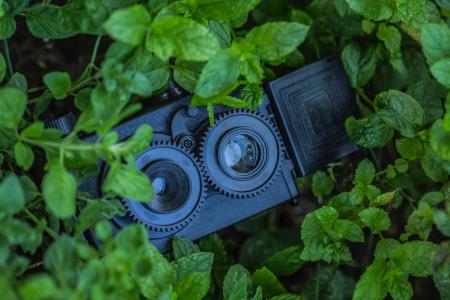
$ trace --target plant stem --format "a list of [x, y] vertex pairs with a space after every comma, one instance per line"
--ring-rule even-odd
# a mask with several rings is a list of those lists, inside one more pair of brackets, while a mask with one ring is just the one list
[[369, 104], [372, 109], [374, 106], [374, 105], [371, 99], [367, 96], [362, 88], [356, 88], [357, 93], [365, 100], [367, 104]]
[[5, 39], [2, 41], [3, 45], [4, 54], [7, 66], [8, 67], [9, 77], [10, 78], [12, 77], [14, 73], [13, 69], [10, 55], [9, 50], [8, 42], [7, 39]]
[[[37, 217], [30, 211], [26, 208], [24, 208], [24, 210], [27, 215], [35, 224], [39, 224], [41, 223]], [[54, 231], [50, 228], [46, 226], [44, 229], [54, 240], [58, 239], [59, 235]]]

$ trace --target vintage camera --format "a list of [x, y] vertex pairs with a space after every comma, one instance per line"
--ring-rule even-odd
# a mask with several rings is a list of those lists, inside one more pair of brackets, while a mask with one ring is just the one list
[[[347, 137], [344, 126], [345, 119], [356, 112], [354, 97], [338, 57], [331, 57], [314, 63], [269, 83], [266, 89], [263, 105], [255, 111], [225, 107], [216, 107], [215, 125], [210, 128], [207, 109], [203, 107], [191, 107], [189, 95], [125, 122], [115, 128], [121, 139], [126, 139], [142, 124], [148, 124], [154, 129], [154, 138], [149, 148], [136, 157], [136, 165], [151, 178], [155, 197], [150, 203], [142, 203], [127, 199], [123, 199], [128, 215], [112, 220], [117, 229], [136, 222], [146, 226], [150, 240], [163, 252], [167, 250], [169, 240], [176, 235], [195, 240], [255, 215], [282, 203], [295, 199], [299, 195], [295, 182], [296, 178], [324, 167], [329, 163], [358, 149]], [[101, 194], [101, 183], [107, 172], [105, 167], [99, 176], [86, 181], [82, 188], [96, 198]], [[53, 125], [67, 131], [67, 120], [56, 120]]]

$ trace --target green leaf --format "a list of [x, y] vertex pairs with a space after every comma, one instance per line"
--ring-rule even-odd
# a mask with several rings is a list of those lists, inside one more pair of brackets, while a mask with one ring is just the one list
[[386, 47], [392, 55], [393, 54], [399, 53], [401, 44], [401, 35], [397, 28], [395, 26], [387, 25], [383, 22], [379, 27], [377, 33], [377, 37], [382, 41], [383, 41]]
[[330, 231], [333, 227], [335, 222], [338, 218], [339, 214], [337, 210], [332, 207], [325, 207], [327, 206], [317, 209], [314, 213], [319, 222], [325, 230], [326, 231]]
[[201, 15], [207, 19], [216, 20], [229, 20], [238, 18], [246, 15], [251, 11], [259, 4], [260, 0], [251, 0], [247, 1], [237, 0], [218, 0], [214, 1], [206, 0], [195, 0], [195, 12]]
[[423, 109], [425, 114], [424, 121], [424, 125], [428, 125], [438, 119], [442, 117], [444, 111], [442, 103], [442, 98], [444, 98], [446, 94], [447, 90], [440, 84], [437, 81], [429, 79], [431, 80], [424, 80], [420, 81], [409, 87], [407, 93], [413, 97], [421, 106]]
[[[250, 274], [243, 266], [239, 265], [232, 265], [229, 269], [225, 277], [223, 284], [223, 293], [224, 299], [231, 299], [232, 294], [233, 295], [239, 294], [242, 287], [238, 284], [242, 277], [247, 279], [243, 280], [246, 284], [246, 292], [242, 293], [246, 295], [252, 292], [252, 283]], [[243, 284], [242, 282], [239, 284]]]
[[29, 170], [31, 167], [34, 161], [34, 154], [31, 148], [25, 144], [19, 142], [15, 144], [14, 149], [14, 157], [16, 161], [17, 164], [25, 170]]
[[109, 170], [108, 174], [103, 184], [102, 188], [104, 192], [113, 192], [120, 196], [131, 200], [145, 202], [150, 201], [153, 196], [153, 191], [151, 183], [147, 175], [146, 174], [131, 166], [125, 165], [118, 162], [114, 162]]
[[114, 11], [114, 12], [103, 25], [107, 33], [115, 39], [122, 42], [135, 46], [142, 44], [145, 39], [150, 22], [150, 15], [145, 6], [138, 4]]
[[46, 74], [43, 78], [44, 83], [49, 89], [56, 100], [61, 100], [67, 97], [72, 85], [70, 75], [66, 72], [52, 72]]
[[283, 294], [271, 298], [268, 300], [301, 300], [301, 297], [297, 295], [289, 294]]
[[435, 63], [431, 66], [431, 72], [433, 75], [440, 83], [448, 88], [450, 88], [450, 58], [447, 58], [440, 60]]
[[195, 253], [200, 252], [200, 249], [191, 241], [183, 237], [175, 237], [172, 239], [172, 243], [173, 251], [175, 259], [178, 259]]
[[38, 274], [26, 279], [25, 281], [21, 283], [18, 289], [22, 299], [27, 300], [34, 300], [47, 299], [54, 295], [57, 289], [56, 285], [52, 277], [47, 274]]
[[3, 55], [1, 53], [0, 55], [0, 81], [1, 83], [4, 79], [6, 74], [6, 70], [7, 68], [5, 59]]
[[379, 21], [389, 19], [393, 14], [394, 1], [390, 0], [346, 0], [351, 9], [367, 18], [372, 20]]
[[388, 293], [388, 289], [386, 285], [383, 280], [384, 276], [387, 271], [387, 266], [385, 261], [380, 259], [376, 259], [366, 270], [359, 279], [356, 285], [353, 297], [354, 300], [377, 300], [384, 299]]
[[210, 274], [213, 262], [214, 255], [212, 253], [204, 252], [197, 252], [192, 254], [191, 254], [178, 259], [174, 262], [173, 261], [174, 268], [176, 272], [176, 276], [177, 280], [187, 275], [192, 272], [204, 272]]
[[396, 148], [398, 152], [402, 157], [406, 159], [413, 160], [420, 158], [424, 153], [424, 149], [420, 140], [421, 139], [415, 138], [402, 138], [397, 140], [396, 141]]
[[440, 294], [441, 298], [446, 300], [450, 299], [450, 265], [447, 263], [437, 271], [433, 272], [433, 279], [434, 283]]
[[[411, 299], [413, 295], [413, 289], [411, 284], [408, 280], [408, 276], [405, 276], [403, 273], [399, 276], [393, 276], [393, 278], [388, 281], [389, 291], [389, 292], [394, 300], [398, 300]], [[395, 268], [394, 270], [390, 272], [398, 272]], [[388, 277], [389, 275], [389, 271], [387, 275]]]
[[61, 284], [66, 285], [76, 278], [76, 268], [78, 261], [76, 243], [72, 238], [66, 235], [62, 235], [54, 242], [50, 246], [45, 253], [43, 262], [46, 269], [50, 271], [58, 280]]
[[8, 88], [10, 87], [0, 89], [0, 127], [12, 129], [16, 128], [21, 120], [26, 108], [27, 102], [27, 98], [24, 92], [15, 88]]
[[332, 178], [326, 172], [322, 171], [318, 171], [314, 173], [312, 181], [312, 190], [315, 197], [321, 198], [328, 195], [332, 192], [334, 185]]
[[433, 212], [433, 221], [439, 231], [441, 231], [445, 236], [450, 237], [450, 217], [448, 213], [444, 210], [438, 209]]
[[438, 61], [450, 57], [450, 30], [446, 24], [435, 24], [431, 23], [423, 26], [421, 33], [421, 40], [423, 51], [427, 59], [429, 65], [432, 65]]
[[341, 58], [346, 72], [352, 86], [352, 87], [357, 88], [365, 86], [370, 80], [373, 76], [375, 72], [377, 60], [377, 55], [375, 47], [370, 47], [363, 50], [361, 48], [357, 43], [351, 43], [345, 47], [341, 55]]
[[146, 46], [148, 50], [155, 53], [160, 59], [165, 60], [175, 56], [180, 59], [191, 61], [205, 61], [210, 59], [216, 54], [220, 47], [216, 37], [205, 27], [190, 19], [172, 16], [156, 20], [152, 23], [150, 31], [146, 41]]
[[48, 208], [56, 217], [64, 219], [72, 216], [75, 211], [75, 199], [77, 187], [77, 182], [74, 176], [67, 171], [64, 166], [58, 163], [53, 163], [44, 177], [42, 183], [43, 195]]
[[268, 269], [277, 276], [287, 276], [291, 275], [295, 273], [300, 269], [304, 262], [301, 258], [301, 251], [300, 247], [296, 246], [292, 246], [282, 250], [278, 252], [272, 256], [267, 259], [261, 264]]
[[356, 184], [368, 185], [372, 183], [375, 177], [376, 170], [374, 165], [370, 160], [366, 159], [364, 159], [359, 163], [357, 168], [356, 170], [354, 182]]
[[176, 300], [202, 300], [207, 293], [209, 289], [210, 279], [210, 274], [203, 272], [192, 272], [186, 276], [176, 282], [174, 286], [174, 292], [177, 296]]
[[345, 239], [354, 242], [363, 242], [364, 240], [364, 236], [363, 232], [360, 227], [356, 224], [348, 220], [343, 220], [339, 219], [334, 223], [334, 227], [332, 231], [334, 233], [341, 239]]
[[15, 214], [19, 212], [23, 209], [24, 205], [25, 197], [19, 180], [16, 176], [12, 175], [7, 175], [0, 184], [0, 212], [3, 212], [9, 215]]
[[427, 239], [432, 228], [433, 222], [433, 211], [429, 205], [425, 202], [420, 202], [417, 210], [413, 211], [413, 213], [409, 216], [407, 224], [405, 227], [408, 238], [411, 235], [418, 234], [421, 239], [425, 240]]
[[71, 18], [67, 15], [62, 7], [50, 4], [44, 5], [36, 5], [27, 10], [26, 15], [26, 22], [29, 29], [33, 36], [45, 39], [61, 39], [70, 37], [76, 34]]
[[378, 208], [371, 207], [363, 210], [359, 213], [361, 220], [365, 225], [369, 227], [371, 231], [375, 234], [379, 233], [382, 231], [388, 230], [390, 228], [391, 224], [388, 214], [383, 210]]
[[152, 265], [149, 273], [145, 276], [140, 278], [138, 283], [142, 293], [146, 298], [151, 299], [157, 299], [160, 295], [172, 282], [174, 275], [174, 271], [173, 267], [167, 260], [156, 248], [153, 244], [147, 243], [145, 247], [146, 255]]
[[296, 49], [305, 39], [309, 29], [309, 26], [294, 22], [275, 22], [271, 23], [267, 23], [261, 26], [253, 28], [245, 37], [245, 41], [253, 46], [254, 51], [262, 60], [270, 62], [280, 60]]
[[385, 123], [381, 117], [377, 114], [373, 114], [368, 117], [363, 119], [357, 120], [353, 117], [348, 117], [345, 123], [346, 130], [350, 138], [357, 144], [367, 148], [382, 147], [386, 145], [393, 137], [393, 129]]
[[270, 270], [265, 267], [256, 270], [253, 274], [252, 278], [254, 285], [261, 287], [266, 298], [267, 297], [271, 297], [286, 293], [287, 293], [286, 289], [282, 285], [277, 278]]
[[37, 122], [34, 122], [29, 125], [24, 129], [20, 132], [21, 137], [30, 138], [34, 138], [41, 137], [44, 131], [44, 123], [40, 121], [35, 121]]
[[[420, 161], [421, 166], [426, 175], [432, 180], [436, 182], [446, 182], [448, 176], [447, 172], [444, 171], [443, 166], [443, 160], [435, 153], [430, 149], [427, 148], [425, 154]], [[443, 147], [446, 147], [446, 144], [444, 142]]]
[[7, 39], [9, 38], [15, 33], [16, 29], [16, 23], [13, 17], [9, 15], [5, 15], [1, 17], [0, 18], [0, 39]]
[[375, 99], [375, 105], [378, 111], [378, 113], [387, 124], [396, 129], [403, 135], [407, 137], [413, 137], [417, 128], [418, 128], [423, 124], [424, 118], [424, 111], [414, 98], [400, 91], [394, 90], [388, 90], [390, 91], [379, 93]]
[[433, 274], [433, 261], [437, 246], [431, 242], [425, 241], [413, 241], [402, 244], [394, 249], [391, 254], [392, 259], [404, 272], [413, 276], [420, 277], [425, 277], [429, 276]]
[[389, 203], [394, 199], [396, 192], [395, 191], [391, 192], [387, 192], [378, 196], [369, 204], [377, 206], [381, 206], [385, 205]]
[[240, 69], [241, 73], [249, 83], [254, 84], [260, 84], [262, 81], [264, 77], [264, 71], [262, 67], [261, 66], [261, 62], [258, 56], [254, 55], [250, 53], [245, 53], [241, 56], [240, 61], [241, 59]]
[[235, 83], [239, 79], [240, 65], [239, 54], [230, 49], [219, 51], [205, 66], [198, 80], [195, 93], [201, 97], [205, 98], [212, 97], [220, 93], [222, 90]]
[[249, 278], [247, 276], [243, 276], [243, 277], [237, 279], [237, 283], [235, 284], [225, 300], [247, 300], [248, 298], [248, 293], [247, 289], [248, 283]]
[[262, 104], [264, 100], [264, 92], [262, 88], [259, 84], [247, 84], [241, 91], [241, 98], [247, 103], [247, 107], [252, 110], [257, 110]]

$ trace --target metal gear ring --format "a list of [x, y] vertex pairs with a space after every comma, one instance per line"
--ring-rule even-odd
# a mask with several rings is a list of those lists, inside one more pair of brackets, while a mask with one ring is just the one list
[[147, 203], [143, 203], [124, 198], [124, 204], [129, 216], [136, 222], [145, 225], [150, 231], [154, 232], [153, 237], [160, 238], [171, 234], [182, 229], [193, 219], [200, 209], [205, 199], [205, 183], [199, 167], [198, 161], [186, 150], [168, 141], [152, 143], [148, 149], [137, 157], [136, 162], [137, 167], [147, 174], [152, 181], [154, 196], [153, 200]]
[[272, 185], [274, 180], [279, 176], [284, 157], [284, 144], [278, 129], [271, 119], [267, 118], [256, 112], [244, 109], [233, 109], [217, 116], [215, 126], [207, 129], [203, 136], [200, 148], [202, 171], [208, 183], [217, 190], [232, 198], [249, 198], [264, 192]]

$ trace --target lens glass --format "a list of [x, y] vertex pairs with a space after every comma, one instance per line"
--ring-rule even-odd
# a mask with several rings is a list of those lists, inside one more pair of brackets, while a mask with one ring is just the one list
[[167, 213], [175, 210], [184, 204], [190, 194], [190, 182], [187, 173], [175, 163], [171, 161], [159, 161], [152, 164], [145, 170], [152, 182], [154, 196], [152, 200], [145, 205], [153, 211], [160, 213]]
[[223, 149], [223, 160], [226, 167], [236, 172], [244, 174], [253, 171], [257, 167], [259, 160], [259, 153], [260, 151], [257, 142], [250, 135], [244, 134], [236, 134], [231, 136], [227, 139], [226, 143]]

